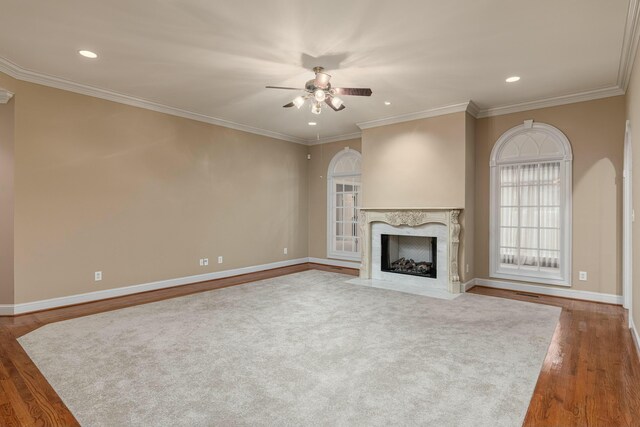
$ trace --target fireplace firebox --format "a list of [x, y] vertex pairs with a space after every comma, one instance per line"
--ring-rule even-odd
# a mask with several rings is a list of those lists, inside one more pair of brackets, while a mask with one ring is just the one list
[[381, 270], [386, 272], [433, 278], [437, 278], [437, 237], [414, 236], [381, 234]]

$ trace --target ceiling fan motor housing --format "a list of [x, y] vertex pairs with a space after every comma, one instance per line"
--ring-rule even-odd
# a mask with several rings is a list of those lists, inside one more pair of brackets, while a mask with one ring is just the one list
[[318, 89], [321, 89], [325, 91], [325, 92], [329, 92], [331, 88], [331, 83], [326, 83], [328, 84], [324, 87], [320, 87], [316, 86], [315, 81], [314, 79], [307, 81], [305, 85], [305, 89], [310, 92], [314, 92]]

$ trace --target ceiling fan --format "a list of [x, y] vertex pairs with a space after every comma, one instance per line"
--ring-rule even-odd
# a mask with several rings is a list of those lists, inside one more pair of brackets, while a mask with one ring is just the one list
[[285, 108], [295, 107], [300, 108], [305, 104], [306, 100], [311, 99], [311, 111], [315, 114], [320, 114], [323, 102], [335, 111], [340, 111], [346, 108], [342, 99], [337, 95], [344, 96], [371, 96], [372, 92], [371, 88], [333, 88], [330, 82], [331, 76], [324, 72], [324, 68], [319, 66], [312, 69], [315, 73], [315, 78], [311, 80], [307, 81], [304, 88], [299, 88], [272, 86], [267, 86], [265, 88], [291, 90], [305, 90], [306, 94], [297, 97], [291, 102], [283, 106]]

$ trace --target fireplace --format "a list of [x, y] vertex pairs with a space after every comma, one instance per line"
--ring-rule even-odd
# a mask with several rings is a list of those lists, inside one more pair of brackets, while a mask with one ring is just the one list
[[400, 235], [381, 234], [381, 270], [386, 272], [432, 278], [437, 279], [437, 237], [420, 236]]
[[460, 245], [461, 227], [458, 221], [460, 210], [453, 208], [429, 209], [390, 209], [360, 208], [361, 250], [362, 257], [359, 282], [372, 286], [398, 290], [404, 289], [409, 293], [425, 294], [432, 291], [449, 295], [461, 293], [458, 263], [458, 253]]

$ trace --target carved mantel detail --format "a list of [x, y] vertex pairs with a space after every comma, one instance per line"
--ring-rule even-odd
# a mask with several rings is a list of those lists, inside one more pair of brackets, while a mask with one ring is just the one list
[[459, 266], [459, 255], [461, 226], [459, 222], [460, 209], [401, 209], [397, 210], [387, 209], [372, 209], [364, 208], [360, 210], [359, 223], [361, 234], [361, 256], [360, 279], [370, 279], [372, 266], [371, 253], [372, 223], [381, 222], [396, 226], [408, 226], [413, 227], [431, 223], [439, 223], [444, 225], [448, 228], [449, 242], [448, 260], [449, 266], [449, 281], [448, 288], [451, 293], [461, 293]]
[[388, 212], [385, 214], [386, 220], [385, 222], [395, 226], [405, 225], [412, 226], [416, 226], [424, 224], [429, 222], [428, 215], [423, 211], [418, 211], [412, 210], [410, 211], [404, 211]]
[[452, 210], [450, 213], [451, 222], [450, 231], [450, 248], [451, 246], [450, 255], [450, 272], [451, 282], [455, 282], [460, 283], [458, 261], [458, 257], [460, 238], [460, 234], [461, 226], [459, 222], [459, 218], [460, 210]]

